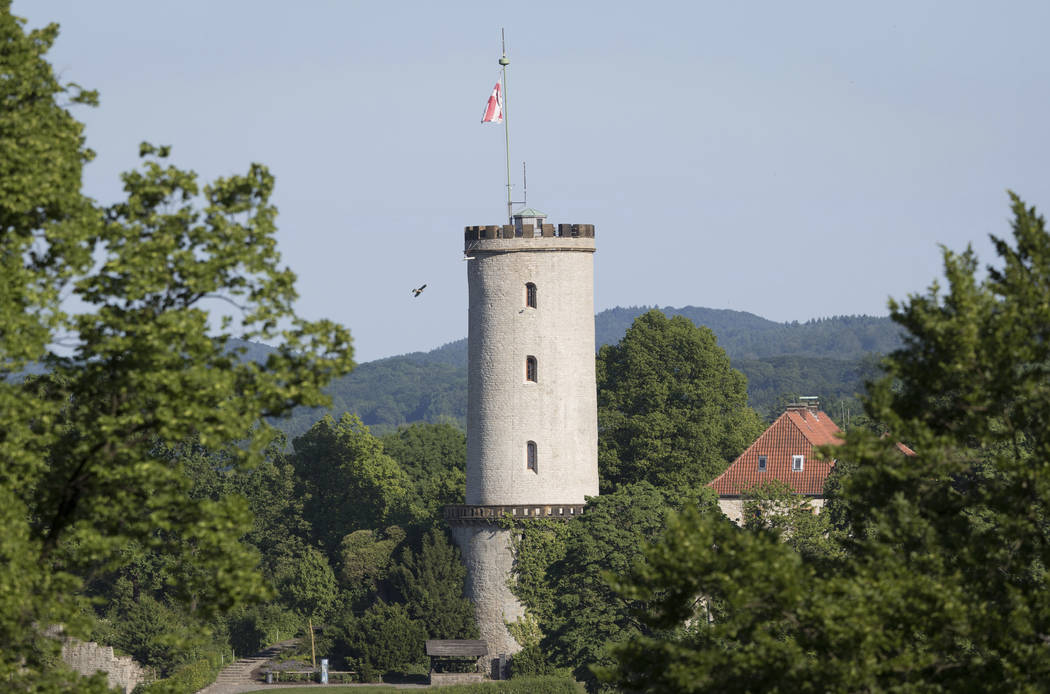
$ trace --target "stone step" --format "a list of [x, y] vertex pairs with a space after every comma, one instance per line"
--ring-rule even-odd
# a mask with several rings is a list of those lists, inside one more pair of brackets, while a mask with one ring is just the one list
[[251, 680], [251, 673], [268, 661], [278, 656], [284, 651], [296, 645], [296, 641], [292, 640], [269, 647], [251, 656], [239, 658], [226, 666], [220, 671], [212, 684], [196, 694], [210, 693], [219, 694], [224, 691], [232, 691], [229, 688], [245, 684], [257, 684]]

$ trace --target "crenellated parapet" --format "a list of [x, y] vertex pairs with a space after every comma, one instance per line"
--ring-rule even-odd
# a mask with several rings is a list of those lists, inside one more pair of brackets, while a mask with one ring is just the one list
[[557, 224], [517, 225], [507, 224], [505, 225], [469, 226], [465, 227], [465, 242], [501, 239], [559, 238], [595, 238], [594, 224]]

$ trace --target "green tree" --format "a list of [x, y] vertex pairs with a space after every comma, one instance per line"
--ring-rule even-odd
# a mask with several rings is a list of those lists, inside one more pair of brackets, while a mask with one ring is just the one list
[[396, 432], [381, 437], [384, 452], [394, 458], [411, 478], [418, 498], [426, 507], [426, 516], [437, 519], [441, 517], [441, 508], [445, 505], [461, 503], [465, 495], [466, 436], [462, 429], [449, 422], [429, 423], [417, 423], [400, 427]]
[[[274, 239], [276, 210], [269, 202], [274, 179], [261, 164], [201, 187], [194, 173], [163, 164], [169, 150], [143, 145], [143, 168], [123, 175], [126, 200], [99, 210], [79, 194], [81, 167], [90, 158], [80, 128], [64, 105], [94, 102], [93, 94], [59, 84], [44, 57], [58, 30], [54, 25], [27, 34], [4, 0], [0, 2], [0, 283], [0, 508], [5, 531], [0, 547], [0, 678], [11, 687], [53, 692], [64, 687], [90, 688], [51, 668], [58, 645], [39, 636], [47, 624], [64, 623], [74, 634], [87, 631], [79, 605], [84, 577], [117, 570], [129, 560], [125, 548], [134, 543], [153, 553], [180, 556], [194, 565], [171, 588], [172, 594], [202, 617], [265, 592], [254, 569], [256, 554], [239, 540], [251, 523], [247, 504], [237, 497], [193, 496], [194, 481], [182, 456], [163, 455], [164, 446], [193, 439], [208, 450], [223, 450], [231, 469], [247, 468], [259, 460], [270, 434], [260, 421], [299, 406], [324, 404], [323, 385], [353, 367], [347, 331], [327, 321], [308, 323], [293, 317], [294, 275], [281, 266]], [[280, 344], [264, 363], [241, 359], [234, 337]], [[47, 366], [47, 376], [20, 378], [30, 360]], [[67, 316], [59, 301], [72, 295], [79, 312]]]
[[247, 499], [253, 518], [252, 528], [245, 540], [261, 552], [266, 565], [269, 558], [275, 558], [287, 553], [289, 549], [299, 545], [310, 536], [310, 527], [304, 516], [304, 504], [297, 491], [294, 467], [283, 452], [285, 442], [283, 437], [278, 436], [268, 449], [264, 458], [257, 466], [239, 472], [231, 481], [232, 490]]
[[756, 413], [747, 406], [746, 379], [730, 367], [729, 360], [708, 328], [698, 328], [680, 315], [670, 319], [654, 309], [638, 317], [617, 346], [603, 346], [597, 356], [599, 459], [602, 493], [643, 479], [657, 486], [685, 490], [701, 486], [715, 477], [762, 432], [762, 425]]
[[335, 575], [325, 555], [314, 547], [304, 547], [275, 568], [275, 579], [282, 603], [301, 617], [301, 621], [312, 620], [316, 623], [324, 621], [338, 606], [339, 594]]
[[413, 553], [406, 550], [400, 564], [393, 572], [392, 581], [402, 598], [410, 616], [424, 625], [428, 639], [464, 639], [477, 638], [478, 632], [472, 603], [464, 596], [466, 570], [461, 561], [458, 549], [449, 542], [443, 530], [434, 527], [424, 536], [419, 551]]
[[[323, 402], [322, 386], [328, 377], [351, 367], [346, 331], [326, 322], [310, 324], [292, 318], [293, 275], [281, 267], [273, 241], [275, 209], [268, 202], [274, 180], [263, 167], [254, 164], [247, 175], [221, 179], [200, 189], [194, 174], [159, 163], [167, 151], [143, 145], [143, 156], [158, 158], [124, 177], [127, 201], [110, 207], [94, 251], [99, 262], [93, 272], [77, 278], [73, 293], [92, 310], [72, 316], [71, 324], [78, 341], [72, 357], [47, 356], [51, 374], [24, 387], [39, 400], [61, 408], [49, 433], [35, 438], [43, 464], [23, 471], [28, 478], [42, 482], [34, 488], [35, 529], [41, 541], [41, 558], [81, 572], [112, 560], [128, 537], [166, 548], [171, 537], [192, 545], [196, 564], [214, 568], [178, 587], [199, 606], [230, 604], [257, 591], [245, 569], [254, 563], [237, 541], [249, 518], [245, 502], [237, 497], [193, 498], [193, 480], [180, 456], [164, 455], [157, 443], [194, 439], [205, 448], [224, 448], [231, 469], [257, 462], [271, 434], [260, 421], [303, 403]], [[234, 329], [241, 338], [285, 341], [263, 364], [238, 359], [239, 348], [229, 344]], [[238, 306], [238, 315], [222, 317], [213, 328], [208, 301], [220, 298]], [[194, 207], [199, 195], [204, 209]]]
[[292, 459], [305, 501], [304, 513], [312, 528], [313, 537], [322, 543], [331, 556], [335, 556], [345, 535], [357, 530], [381, 528], [411, 520], [417, 516], [410, 480], [394, 459], [384, 453], [382, 444], [355, 415], [345, 413], [338, 422], [326, 415], [305, 434], [293, 442], [295, 452]]
[[[37, 625], [65, 622], [74, 630], [85, 627], [82, 620], [69, 624], [77, 610], [70, 603], [78, 583], [68, 574], [51, 572], [39, 563], [40, 540], [28, 523], [30, 490], [45, 461], [32, 422], [48, 423], [56, 410], [10, 382], [31, 361], [41, 359], [63, 319], [59, 300], [74, 275], [90, 265], [90, 237], [96, 221], [90, 202], [80, 192], [82, 166], [93, 157], [84, 144], [83, 127], [66, 108], [66, 104], [94, 104], [97, 95], [76, 86], [60, 84], [45, 57], [58, 33], [57, 24], [26, 32], [23, 20], [11, 15], [10, 0], [0, 0], [0, 143], [0, 417], [5, 422], [0, 434], [0, 522], [5, 529], [0, 535], [0, 644], [0, 679], [16, 689], [33, 683], [41, 691], [56, 691], [73, 685], [77, 676], [52, 670], [57, 646], [42, 639]], [[83, 691], [105, 691], [104, 679], [82, 682]]]
[[11, 15], [10, 0], [0, 0], [0, 90], [0, 244], [0, 326], [0, 370], [9, 373], [42, 357], [64, 317], [59, 305], [62, 293], [68, 289], [72, 277], [90, 265], [90, 238], [97, 226], [97, 217], [90, 201], [80, 193], [82, 167], [94, 157], [85, 144], [82, 126], [65, 107], [73, 104], [96, 105], [98, 95], [74, 84], [60, 85], [45, 57], [59, 32], [56, 24], [25, 32], [23, 20]]
[[199, 628], [200, 624], [190, 624], [179, 611], [162, 603], [146, 592], [136, 592], [127, 579], [121, 579], [116, 587], [116, 596], [109, 606], [104, 623], [107, 628], [96, 631], [94, 635], [104, 639], [103, 643], [126, 653], [141, 663], [149, 663], [162, 678], [168, 676], [176, 666], [183, 662], [182, 653], [187, 642], [201, 643], [201, 639], [193, 633], [192, 627]]
[[340, 549], [339, 577], [341, 586], [352, 608], [361, 609], [377, 597], [389, 600], [389, 591], [381, 590], [394, 566], [394, 553], [406, 538], [406, 532], [398, 526], [392, 526], [382, 531], [364, 529], [352, 532], [344, 537]]
[[428, 638], [423, 624], [411, 618], [405, 606], [398, 604], [389, 604], [379, 601], [358, 618], [346, 613], [335, 640], [337, 652], [342, 653], [352, 667], [359, 667], [366, 681], [374, 681], [372, 675], [380, 675], [389, 671], [403, 671], [422, 667], [426, 660], [424, 642]]
[[[637, 564], [628, 581], [612, 581], [623, 598], [646, 607], [638, 612], [639, 632], [620, 642], [608, 644], [614, 658], [596, 669], [598, 679], [626, 692], [681, 692], [748, 691], [761, 692], [838, 691], [831, 683], [816, 681], [804, 684], [798, 671], [828, 656], [840, 663], [837, 653], [809, 654], [791, 631], [798, 606], [812, 588], [817, 576], [803, 564], [801, 557], [771, 529], [740, 529], [720, 513], [702, 513], [690, 507], [670, 519], [661, 541], [645, 550], [645, 561]], [[872, 628], [871, 619], [862, 626]]]
[[[644, 621], [655, 628], [691, 623], [698, 594], [722, 607], [714, 622], [673, 638], [639, 637], [617, 649], [619, 664], [602, 676], [626, 691], [1042, 691], [1050, 677], [1048, 568], [1050, 557], [1047, 509], [1050, 499], [1050, 243], [1043, 218], [1013, 195], [1013, 242], [992, 237], [1002, 263], [979, 281], [974, 252], [944, 252], [947, 287], [943, 294], [938, 283], [903, 304], [891, 303], [891, 317], [907, 330], [903, 346], [887, 360], [888, 377], [872, 385], [865, 403], [870, 416], [893, 433], [887, 438], [861, 428], [850, 431], [835, 455], [852, 462], [836, 483], [845, 502], [838, 513], [851, 532], [842, 539], [848, 561], [822, 564], [796, 551], [771, 531], [735, 529], [720, 520], [688, 514], [679, 517], [631, 578], [619, 586], [626, 596], [652, 600]], [[918, 455], [902, 456], [893, 439], [905, 441]]]
[[[524, 524], [515, 549], [515, 583], [512, 588], [534, 618], [541, 633], [540, 652], [545, 653], [550, 665], [572, 669], [574, 676], [594, 687], [595, 682], [590, 666], [612, 663], [609, 643], [622, 641], [643, 632], [644, 628], [637, 614], [643, 604], [622, 597], [614, 592], [605, 579], [606, 574], [623, 575], [641, 558], [644, 545], [660, 537], [672, 506], [666, 493], [645, 482], [640, 482], [590, 500], [584, 514], [571, 522], [555, 525], [551, 520]], [[534, 647], [526, 654], [531, 670], [543, 672]], [[715, 499], [708, 489], [702, 502], [706, 508], [715, 505]]]
[[744, 527], [750, 529], [762, 529], [772, 531], [793, 548], [808, 558], [832, 560], [844, 558], [838, 533], [832, 527], [829, 514], [817, 512], [811, 504], [809, 498], [795, 493], [787, 483], [775, 480], [753, 486], [744, 493], [743, 515]]

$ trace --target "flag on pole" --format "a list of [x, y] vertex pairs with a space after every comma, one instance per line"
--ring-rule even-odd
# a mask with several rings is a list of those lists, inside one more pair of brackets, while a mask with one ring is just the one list
[[501, 123], [503, 120], [503, 100], [501, 86], [501, 80], [498, 80], [493, 89], [492, 93], [489, 98], [484, 115], [481, 122], [483, 123], [488, 122]]

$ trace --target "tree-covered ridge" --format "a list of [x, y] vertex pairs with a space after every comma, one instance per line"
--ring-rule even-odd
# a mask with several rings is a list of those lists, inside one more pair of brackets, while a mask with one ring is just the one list
[[[719, 344], [734, 359], [759, 359], [787, 355], [855, 360], [871, 353], [888, 353], [899, 346], [901, 331], [888, 317], [853, 315], [816, 318], [803, 322], [778, 323], [747, 312], [691, 306], [680, 307], [637, 306], [608, 309], [595, 314], [595, 349], [620, 342], [637, 317], [655, 308], [669, 317], [682, 315], [698, 326], [710, 328], [718, 338]], [[389, 358], [424, 364], [444, 363], [451, 365], [465, 365], [467, 352], [466, 339], [461, 339], [427, 352], [416, 352]]]
[[[668, 317], [681, 316], [711, 329], [735, 367], [747, 377], [748, 401], [765, 419], [773, 419], [791, 399], [800, 395], [819, 395], [834, 414], [844, 413], [847, 405], [859, 410], [855, 396], [863, 390], [863, 383], [877, 373], [877, 355], [888, 353], [900, 345], [899, 330], [887, 317], [843, 316], [811, 320], [805, 323], [776, 323], [745, 312], [694, 307], [658, 309]], [[467, 346], [465, 338], [427, 352], [415, 352], [360, 364], [350, 375], [334, 380], [327, 390], [334, 403], [328, 410], [296, 411], [289, 420], [274, 423], [290, 437], [299, 436], [326, 411], [336, 416], [344, 412], [354, 413], [378, 432], [390, 431], [407, 423], [450, 421], [465, 426], [466, 416]], [[633, 321], [651, 309], [637, 307], [608, 309], [595, 315], [596, 349], [621, 341]]]
[[653, 307], [611, 308], [596, 315], [596, 341], [598, 346], [619, 342], [636, 317], [652, 308], [656, 308], [668, 316], [681, 315], [697, 325], [709, 327], [718, 338], [719, 344], [735, 360], [752, 360], [780, 356], [821, 357], [845, 360], [855, 360], [872, 353], [888, 353], [900, 345], [900, 330], [889, 318], [858, 315], [817, 318], [803, 322], [777, 323], [747, 312], [689, 306], [680, 308]]

